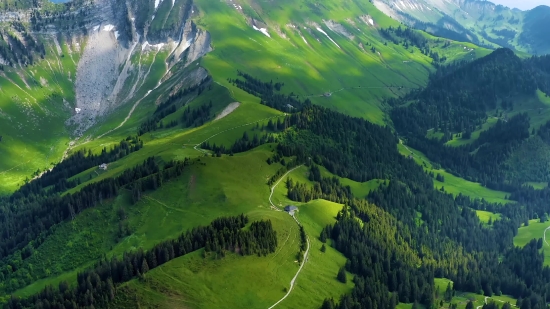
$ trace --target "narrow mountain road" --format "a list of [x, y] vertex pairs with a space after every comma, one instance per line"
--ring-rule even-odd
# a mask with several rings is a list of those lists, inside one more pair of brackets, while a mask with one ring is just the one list
[[[304, 254], [304, 258], [300, 267], [290, 283], [290, 287], [287, 293], [278, 301], [275, 304], [267, 309], [271, 309], [275, 307], [289, 296], [293, 289], [297, 278], [301, 271], [302, 271], [303, 267], [308, 259], [309, 249], [310, 251], [310, 244], [308, 236], [306, 239], [307, 243], [307, 248]], [[296, 221], [299, 225], [301, 225], [297, 219], [293, 216]]]
[[412, 153], [412, 151], [405, 145], [401, 139], [399, 139], [399, 143], [405, 147], [405, 149], [408, 149], [406, 150]]
[[546, 244], [546, 245], [550, 246], [546, 240], [546, 233], [550, 228], [550, 226], [546, 228], [543, 233], [543, 239]]
[[[296, 280], [298, 277], [308, 259], [309, 249], [310, 251], [310, 245], [309, 238], [306, 234], [306, 239], [307, 247], [301, 264], [298, 270], [295, 275], [290, 282], [290, 287], [285, 295], [274, 304], [267, 309], [271, 309], [275, 307], [289, 296], [293, 289], [295, 285]], [[270, 206], [273, 210], [278, 211], [283, 211], [273, 203], [272, 198], [274, 191], [277, 186], [281, 181], [283, 179], [290, 173], [295, 170], [299, 168], [304, 165], [300, 165], [288, 171], [272, 186], [269, 198]], [[294, 214], [292, 216], [293, 218], [300, 227], [301, 224]]]
[[[487, 304], [487, 299], [490, 297], [485, 297], [484, 304]], [[480, 309], [484, 306], [482, 304], [481, 306], [477, 306], [476, 309]]]
[[272, 201], [272, 197], [275, 189], [280, 182], [290, 173], [299, 168], [303, 166], [304, 165], [300, 165], [286, 172], [271, 188], [269, 199], [270, 205], [271, 203], [271, 208], [276, 211], [281, 211]]
[[[489, 299], [493, 299], [493, 301], [497, 301], [501, 303], [505, 303], [504, 301], [496, 299], [494, 299], [491, 297], [485, 297], [484, 304], [487, 304], [487, 300]], [[479, 306], [477, 306], [476, 309], [480, 309], [483, 308], [483, 305]], [[509, 304], [513, 307], [517, 307], [517, 306], [513, 304]]]
[[5, 170], [1, 172], [0, 171], [0, 175], [2, 175], [22, 165], [26, 164], [30, 162], [30, 159], [29, 161], [21, 163], [15, 166], [10, 168], [10, 169]]

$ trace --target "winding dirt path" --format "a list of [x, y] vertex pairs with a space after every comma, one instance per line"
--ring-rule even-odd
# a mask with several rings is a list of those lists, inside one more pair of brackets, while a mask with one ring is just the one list
[[[298, 277], [308, 259], [309, 249], [310, 251], [310, 246], [309, 237], [306, 236], [307, 248], [304, 254], [304, 257], [300, 266], [294, 277], [290, 280], [290, 287], [285, 295], [274, 304], [267, 309], [271, 309], [275, 307], [289, 296], [293, 289], [295, 285], [296, 280]], [[278, 211], [283, 211], [277, 207], [272, 201], [272, 197], [274, 192], [274, 190], [281, 181], [283, 179], [290, 173], [295, 170], [299, 168], [304, 165], [300, 165], [288, 171], [272, 186], [269, 198], [270, 206], [273, 210]], [[296, 221], [299, 226], [301, 226], [301, 224], [297, 218], [292, 214], [293, 219]]]
[[304, 165], [300, 165], [286, 172], [271, 188], [269, 199], [270, 205], [271, 203], [271, 208], [276, 211], [283, 211], [277, 207], [272, 201], [272, 197], [274, 192], [274, 190], [280, 182], [283, 179], [290, 173], [299, 168], [303, 166]]
[[[309, 237], [306, 236], [307, 248], [304, 254], [304, 257], [299, 269], [295, 275], [290, 282], [290, 287], [286, 294], [278, 301], [274, 304], [267, 309], [271, 309], [275, 307], [289, 296], [293, 289], [295, 285], [295, 282], [303, 268], [308, 259], [309, 249], [310, 251], [310, 246]], [[301, 225], [297, 218], [293, 215], [294, 220], [301, 226]]]
[[546, 233], [550, 228], [550, 226], [546, 228], [543, 233], [543, 239], [546, 245], [550, 246], [546, 240]]
[[[501, 303], [505, 303], [504, 301], [492, 298], [493, 297], [485, 297], [484, 304], [487, 304], [487, 300], [490, 299], [494, 300], [492, 301], [497, 301]], [[483, 308], [483, 305], [479, 306], [477, 306], [476, 309], [480, 309]], [[518, 307], [515, 305], [510, 303], [511, 306], [514, 307]]]
[[5, 170], [1, 172], [0, 171], [0, 175], [2, 175], [22, 165], [26, 164], [30, 162], [30, 159], [29, 161], [21, 163], [9, 169]]

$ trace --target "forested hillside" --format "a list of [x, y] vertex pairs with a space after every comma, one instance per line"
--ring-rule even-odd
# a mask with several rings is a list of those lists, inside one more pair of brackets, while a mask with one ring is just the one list
[[504, 5], [496, 1], [474, 0], [450, 0], [446, 1], [426, 0], [408, 0], [404, 1], [388, 0], [374, 0], [375, 5], [387, 14], [407, 24], [426, 31], [435, 35], [463, 41], [468, 41], [480, 45], [496, 47], [503, 47], [533, 54], [543, 55], [550, 51], [550, 44], [541, 36], [542, 30], [548, 27], [549, 23], [548, 15], [550, 11], [548, 3], [539, 2], [537, 7], [524, 11], [510, 7], [510, 4]]
[[[488, 56], [468, 64], [457, 64], [442, 68], [432, 77], [428, 86], [424, 89], [410, 94], [398, 100], [390, 99], [390, 104], [395, 107], [391, 112], [392, 120], [397, 130], [410, 146], [423, 152], [428, 157], [453, 173], [495, 189], [511, 190], [527, 182], [545, 182], [549, 180], [548, 166], [544, 163], [536, 166], [537, 162], [547, 162], [547, 152], [542, 144], [535, 145], [538, 138], [545, 135], [547, 123], [539, 127], [532, 123], [530, 114], [522, 111], [521, 102], [536, 97], [537, 90], [547, 94], [549, 82], [548, 73], [548, 57], [535, 57], [525, 60], [519, 59], [510, 49], [499, 49]], [[490, 113], [499, 119], [491, 127], [479, 133], [478, 138], [472, 138], [472, 132], [477, 131], [488, 121]], [[524, 164], [514, 158], [518, 157], [517, 153], [530, 146], [532, 159]], [[454, 147], [446, 144], [455, 137], [467, 142], [460, 146]], [[543, 106], [534, 111], [539, 113]], [[519, 170], [527, 171], [520, 174]]]
[[[492, 308], [548, 309], [550, 301], [550, 246], [546, 239], [550, 209], [550, 56], [519, 55], [507, 48], [493, 50], [455, 40], [464, 38], [489, 48], [520, 35], [497, 25], [524, 25], [516, 13], [501, 10], [489, 35], [449, 17], [440, 24], [440, 37], [406, 26], [377, 8], [383, 1], [235, 0], [231, 1], [189, 0], [81, 0], [58, 4], [42, 1], [3, 1], [0, 12], [0, 107], [0, 306], [7, 309], [108, 309], [152, 308], [217, 309], [227, 308], [380, 309]], [[538, 31], [523, 32], [530, 45], [542, 36]], [[493, 17], [477, 16], [481, 25]], [[431, 21], [418, 28], [432, 29]], [[543, 27], [537, 18], [531, 27]], [[442, 12], [425, 13], [429, 19]]]

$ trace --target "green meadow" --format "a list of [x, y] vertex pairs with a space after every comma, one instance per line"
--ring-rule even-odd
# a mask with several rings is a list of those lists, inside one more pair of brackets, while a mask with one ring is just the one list
[[425, 155], [420, 152], [402, 144], [398, 144], [398, 148], [401, 154], [405, 156], [413, 155], [413, 158], [417, 164], [421, 165], [427, 172], [432, 172], [436, 175], [439, 174], [444, 177], [444, 182], [440, 182], [434, 178], [434, 186], [454, 195], [462, 194], [474, 198], [482, 198], [490, 202], [503, 204], [513, 202], [506, 199], [507, 192], [498, 191], [487, 188], [478, 183], [472, 182], [449, 173], [442, 168], [436, 168], [430, 160]]
[[0, 144], [0, 176], [3, 180], [0, 184], [0, 194], [5, 194], [13, 191], [38, 170], [43, 170], [51, 167], [51, 163], [57, 163], [68, 146], [69, 135], [64, 123], [71, 113], [71, 108], [74, 104], [74, 91], [69, 76], [75, 76], [76, 66], [74, 61], [78, 61], [81, 56], [77, 53], [70, 53], [63, 41], [59, 43], [63, 45], [62, 54], [58, 54], [54, 44], [45, 38], [40, 38], [44, 43], [48, 53], [44, 60], [36, 63], [22, 70], [7, 67], [0, 78], [1, 95], [0, 100], [0, 130], [2, 137]]
[[488, 223], [490, 220], [494, 222], [495, 220], [499, 220], [501, 217], [501, 215], [497, 213], [497, 214], [491, 212], [480, 210], [476, 210], [476, 213], [482, 223]]
[[[426, 84], [429, 74], [434, 71], [431, 60], [417, 49], [387, 42], [376, 28], [360, 19], [356, 12], [369, 12], [377, 27], [399, 26], [398, 22], [384, 15], [369, 2], [335, 0], [318, 11], [312, 11], [305, 0], [269, 2], [243, 1], [244, 12], [267, 24], [271, 38], [253, 29], [242, 12], [225, 2], [197, 0], [198, 13], [193, 20], [211, 34], [213, 51], [184, 69], [174, 66], [171, 77], [159, 84], [166, 72], [167, 51], [133, 55], [130, 61], [150, 73], [141, 76], [134, 69], [124, 86], [123, 94], [128, 95], [133, 85], [138, 85], [134, 96], [104, 118], [82, 138], [72, 150], [89, 149], [97, 154], [130, 135], [135, 135], [140, 124], [148, 118], [174, 86], [190, 86], [184, 78], [196, 68], [205, 68], [215, 81], [199, 96], [183, 98], [192, 109], [212, 102], [211, 118], [215, 117], [230, 103], [239, 102], [240, 106], [224, 118], [209, 122], [199, 127], [160, 129], [143, 135], [144, 148], [110, 164], [106, 172], [93, 167], [71, 178], [83, 182], [64, 194], [74, 193], [86, 185], [114, 176], [154, 155], [160, 161], [193, 159], [182, 176], [166, 183], [157, 191], [145, 193], [140, 201], [132, 205], [128, 191], [80, 214], [74, 220], [59, 224], [53, 233], [18, 270], [37, 280], [15, 292], [19, 296], [28, 296], [63, 280], [75, 283], [77, 274], [102, 256], [121, 256], [123, 252], [140, 248], [149, 249], [159, 242], [170, 239], [195, 226], [208, 224], [217, 217], [245, 213], [253, 220], [270, 219], [277, 233], [278, 251], [265, 257], [229, 255], [221, 260], [200, 250], [173, 260], [120, 287], [114, 304], [115, 308], [243, 308], [268, 307], [284, 296], [299, 266], [296, 261], [299, 245], [298, 225], [288, 214], [270, 209], [268, 180], [282, 165], [266, 163], [276, 145], [269, 144], [244, 153], [214, 158], [194, 148], [202, 142], [230, 145], [245, 133], [251, 135], [261, 133], [254, 127], [285, 116], [280, 112], [260, 104], [260, 99], [235, 87], [227, 79], [236, 77], [238, 69], [261, 79], [285, 82], [282, 93], [307, 97], [314, 103], [382, 125], [387, 124], [385, 98], [399, 96]], [[64, 124], [74, 106], [75, 94], [69, 75], [74, 77], [79, 56], [61, 43], [64, 56], [57, 55], [54, 46], [46, 59], [31, 67], [25, 77], [10, 71], [0, 81], [0, 89], [12, 95], [11, 100], [0, 98], [0, 119], [7, 113], [16, 120], [24, 120], [18, 127], [0, 120], [0, 129], [5, 135], [0, 144], [0, 194], [12, 192], [38, 169], [44, 169], [58, 161], [69, 145], [69, 131]], [[353, 289], [352, 275], [348, 273], [348, 284], [343, 284], [336, 280], [338, 269], [346, 263], [346, 258], [328, 244], [324, 253], [318, 237], [324, 227], [335, 222], [335, 218], [342, 205], [322, 200], [299, 204], [288, 200], [283, 179], [274, 191], [273, 200], [276, 205], [296, 204], [299, 208], [297, 218], [303, 224], [311, 245], [310, 254], [290, 296], [277, 306], [283, 308], [318, 308], [326, 297], [337, 298]], [[508, 203], [505, 192], [493, 191], [435, 168], [421, 153], [412, 150], [416, 161], [428, 171], [443, 174], [445, 183], [434, 181], [436, 187], [456, 195], [460, 193], [498, 203]], [[464, 43], [454, 42], [446, 48], [428, 35], [432, 49], [454, 61], [485, 55], [489, 51], [477, 47], [474, 53], [464, 51]], [[342, 184], [349, 185], [355, 197], [362, 198], [386, 182], [383, 178], [361, 183], [340, 177]], [[164, 1], [153, 28], [173, 22], [174, 16], [167, 13], [169, 2]], [[303, 166], [287, 175], [294, 180], [309, 184], [307, 167]], [[333, 30], [323, 20], [332, 20], [341, 24], [346, 33]], [[166, 123], [182, 118], [183, 108], [162, 120]], [[498, 214], [478, 212], [482, 221], [498, 218]], [[403, 155], [411, 153], [404, 145], [397, 145]], [[333, 177], [324, 167], [322, 176]], [[490, 122], [473, 136], [490, 127]], [[409, 308], [413, 305], [401, 304], [399, 308]]]
[[[514, 238], [514, 245], [522, 247], [529, 243], [531, 240], [536, 239], [544, 238], [544, 234], [549, 235], [546, 230], [550, 226], [550, 222], [540, 223], [540, 219], [529, 220], [529, 225], [526, 227], [524, 223], [518, 230], [518, 234]], [[543, 241], [543, 246], [541, 250], [544, 254], [544, 265], [550, 265], [550, 247], [547, 243]]]
[[[123, 294], [117, 297], [116, 308], [130, 308], [134, 306], [159, 306], [205, 308], [250, 307], [268, 307], [284, 296], [291, 280], [299, 266], [296, 260], [299, 243], [298, 225], [287, 213], [264, 209], [252, 211], [249, 215], [251, 219], [270, 219], [274, 224], [278, 233], [279, 247], [276, 252], [265, 257], [244, 257], [232, 254], [220, 260], [210, 257], [204, 258], [202, 250], [176, 259], [148, 273], [145, 280], [133, 280], [122, 288]], [[319, 200], [301, 206], [298, 217], [304, 226], [311, 242], [311, 247], [308, 259], [296, 282], [291, 294], [277, 306], [283, 308], [318, 308], [325, 297], [337, 297], [352, 290], [353, 285], [350, 280], [345, 285], [336, 280], [337, 269], [345, 264], [346, 258], [328, 245], [325, 253], [320, 251], [321, 243], [316, 236], [326, 224], [333, 223], [337, 212], [341, 209], [342, 205]], [[353, 277], [348, 273], [348, 279]], [[167, 296], [166, 291], [171, 291]]]

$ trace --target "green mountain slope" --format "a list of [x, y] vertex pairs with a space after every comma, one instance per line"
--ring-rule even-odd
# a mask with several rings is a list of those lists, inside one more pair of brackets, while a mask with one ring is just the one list
[[[528, 183], [549, 181], [543, 169], [550, 166], [544, 158], [548, 151], [548, 58], [521, 59], [510, 50], [491, 51], [473, 44], [445, 39], [407, 28], [366, 1], [208, 1], [98, 0], [81, 6], [38, 3], [39, 8], [21, 22], [26, 30], [16, 29], [18, 35], [28, 32], [47, 52], [23, 44], [36, 61], [15, 58], [2, 77], [14, 99], [6, 96], [0, 149], [4, 195], [0, 195], [0, 302], [4, 308], [225, 308], [229, 307], [306, 308], [398, 308], [479, 305], [488, 299], [525, 302], [531, 308], [543, 308], [550, 299], [550, 271], [544, 267], [543, 243], [521, 235], [521, 248], [513, 245], [520, 224], [536, 217], [544, 221], [550, 189], [528, 187]], [[43, 87], [58, 95], [53, 100], [33, 102], [37, 110], [58, 111], [37, 116], [45, 135], [12, 126], [25, 117], [18, 102], [38, 95]], [[27, 154], [13, 145], [51, 145], [53, 140], [60, 144], [46, 161], [24, 167], [18, 159], [44, 154], [38, 147]], [[9, 20], [3, 26], [9, 33], [16, 24]], [[49, 68], [52, 76], [41, 75], [39, 68]], [[297, 207], [290, 215], [284, 209], [288, 204]], [[440, 286], [453, 282], [443, 295]]]
[[[443, 41], [422, 33], [422, 43], [416, 45], [405, 38], [387, 38], [380, 30], [398, 24], [368, 3], [355, 3], [347, 8], [336, 1], [331, 5], [338, 10], [320, 7], [312, 12], [305, 3], [287, 3], [283, 6], [251, 1], [240, 3], [238, 10], [232, 3], [195, 3], [181, 0], [157, 4], [153, 0], [130, 4], [122, 1], [100, 1], [94, 5], [76, 2], [66, 5], [46, 4], [19, 28], [10, 20], [3, 26], [21, 37], [27, 32], [39, 48], [35, 53], [29, 43], [19, 43], [33, 56], [34, 62], [30, 67], [23, 67], [25, 60], [12, 59], [13, 69], [6, 65], [3, 79], [13, 90], [6, 89], [3, 118], [0, 171], [8, 180], [0, 185], [2, 192], [12, 191], [33, 175], [50, 168], [61, 159], [63, 153], [77, 144], [93, 142], [94, 137], [102, 137], [115, 131], [114, 143], [131, 133], [163, 99], [206, 78], [207, 72], [193, 62], [214, 48], [201, 62], [217, 82], [228, 87], [227, 78], [233, 78], [237, 70], [269, 79], [286, 78], [286, 92], [309, 97], [312, 102], [379, 123], [384, 123], [385, 97], [405, 94], [409, 89], [424, 85], [434, 68], [431, 64], [435, 53], [439, 64], [486, 55], [487, 50], [467, 44]], [[33, 102], [37, 120], [31, 122], [22, 101]], [[21, 123], [28, 123], [28, 130], [11, 131]], [[253, 27], [266, 29], [268, 37]], [[111, 7], [112, 14], [103, 15], [107, 7]], [[52, 10], [57, 13], [51, 17], [45, 15]], [[108, 71], [107, 78], [98, 71]], [[236, 96], [234, 101], [248, 101]]]
[[550, 52], [550, 47], [547, 41], [542, 35], [542, 29], [548, 28], [548, 13], [550, 7], [542, 5], [528, 11], [522, 11], [494, 4], [488, 1], [466, 0], [439, 1], [435, 0], [408, 0], [404, 1], [384, 0], [375, 0], [374, 4], [387, 14], [401, 21], [439, 36], [460, 40], [469, 41], [481, 45], [491, 47], [497, 46], [510, 48], [533, 54], [546, 54]]

